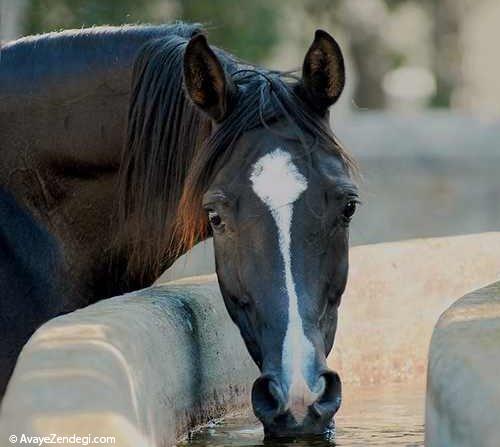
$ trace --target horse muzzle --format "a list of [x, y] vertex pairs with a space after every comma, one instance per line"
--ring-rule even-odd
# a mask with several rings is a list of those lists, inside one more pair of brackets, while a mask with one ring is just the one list
[[337, 373], [326, 370], [318, 375], [314, 385], [310, 388], [306, 386], [298, 390], [296, 386], [291, 393], [285, 382], [277, 376], [272, 374], [263, 374], [255, 381], [252, 391], [252, 403], [255, 414], [263, 424], [266, 437], [288, 437], [325, 435], [332, 429], [332, 418], [339, 408], [341, 401], [341, 382]]

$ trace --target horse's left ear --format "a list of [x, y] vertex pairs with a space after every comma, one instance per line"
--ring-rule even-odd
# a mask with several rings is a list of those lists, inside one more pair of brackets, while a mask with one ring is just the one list
[[213, 119], [217, 122], [221, 121], [226, 117], [230, 110], [235, 89], [231, 79], [226, 73], [219, 59], [209, 46], [205, 36], [202, 34], [196, 34], [189, 42], [186, 48], [184, 56], [184, 81], [187, 92], [193, 102]]
[[322, 113], [326, 113], [327, 109], [336, 102], [343, 90], [345, 83], [345, 70], [344, 61], [340, 47], [334, 38], [329, 34], [322, 30], [316, 30], [314, 40], [306, 54], [303, 65], [302, 78], [299, 90], [306, 96], [306, 100], [316, 109]]

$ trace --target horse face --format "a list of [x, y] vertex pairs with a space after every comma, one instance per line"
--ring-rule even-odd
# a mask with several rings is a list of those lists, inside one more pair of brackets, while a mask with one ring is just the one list
[[[332, 348], [337, 322], [337, 308], [347, 280], [348, 252], [348, 225], [355, 208], [356, 192], [340, 162], [335, 156], [321, 152], [313, 154], [313, 162], [300, 156], [300, 145], [282, 140], [263, 130], [246, 136], [234, 153], [233, 160], [222, 169], [204, 197], [204, 204], [213, 232], [218, 280], [229, 313], [239, 328], [250, 353], [263, 374], [254, 384], [252, 399], [255, 412], [264, 424], [268, 434], [287, 434], [298, 432], [321, 433], [340, 405], [340, 381], [337, 374], [326, 368], [326, 357]], [[242, 164], [242, 156], [251, 162]]]
[[[218, 172], [204, 196], [203, 203], [213, 234], [218, 279], [228, 312], [240, 330], [249, 352], [262, 373], [253, 385], [252, 400], [255, 413], [263, 423], [267, 435], [324, 434], [340, 404], [341, 386], [338, 375], [326, 367], [326, 358], [332, 347], [337, 324], [337, 309], [346, 284], [348, 264], [348, 226], [356, 205], [356, 191], [345, 165], [336, 153], [319, 149], [308, 153], [303, 144], [291, 137], [295, 133], [284, 119], [270, 126], [258, 128], [243, 134], [234, 146], [229, 160]], [[318, 109], [317, 120], [324, 120], [327, 107], [337, 99], [343, 86], [343, 64], [337, 44], [325, 32], [318, 32], [304, 62], [303, 79], [297, 91]], [[214, 54], [202, 56], [199, 50], [190, 57], [188, 45], [186, 72], [195, 63], [208, 58], [210, 63], [204, 62], [213, 80], [202, 83], [199, 75], [187, 80], [186, 85], [191, 98], [217, 122], [223, 121], [231, 101], [226, 97], [234, 87], [226, 78]], [[206, 89], [208, 84], [212, 87], [209, 95]], [[198, 91], [197, 84], [206, 90]], [[205, 98], [211, 98], [204, 107]]]

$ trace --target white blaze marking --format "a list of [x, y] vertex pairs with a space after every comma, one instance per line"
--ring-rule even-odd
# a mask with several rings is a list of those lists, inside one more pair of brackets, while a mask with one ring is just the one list
[[298, 299], [291, 267], [291, 229], [294, 203], [307, 188], [307, 180], [298, 170], [294, 164], [289, 153], [279, 148], [263, 156], [254, 164], [250, 178], [255, 193], [268, 207], [277, 225], [279, 245], [284, 265], [285, 286], [289, 301], [288, 318], [288, 325], [283, 345], [282, 367], [289, 389], [289, 398], [293, 399], [300, 398], [304, 399], [304, 394], [311, 394], [305, 378], [308, 367], [314, 361], [314, 349], [311, 343], [304, 334], [303, 326], [298, 307]]

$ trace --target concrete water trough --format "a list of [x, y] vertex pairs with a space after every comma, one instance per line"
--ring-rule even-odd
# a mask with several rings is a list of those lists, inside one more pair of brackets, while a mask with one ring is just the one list
[[[239, 408], [248, 408], [251, 385], [258, 373], [248, 356], [236, 328], [226, 314], [214, 275], [180, 279], [126, 295], [109, 299], [53, 320], [41, 327], [24, 347], [3, 401], [0, 416], [0, 445], [4, 445], [9, 436], [59, 434], [75, 435], [114, 436], [118, 446], [168, 446], [194, 426]], [[440, 314], [459, 297], [500, 278], [500, 232], [476, 235], [416, 240], [351, 248], [351, 270], [349, 284], [341, 305], [337, 340], [329, 361], [330, 366], [338, 370], [344, 383], [380, 383], [418, 380], [425, 376], [428, 346], [433, 328]], [[174, 268], [181, 276], [184, 260]]]
[[500, 281], [468, 294], [453, 304], [443, 313], [433, 333], [429, 355], [426, 409], [426, 445], [440, 447], [450, 446], [459, 447], [473, 446], [496, 447], [500, 442], [500, 382], [499, 378], [500, 364]]

